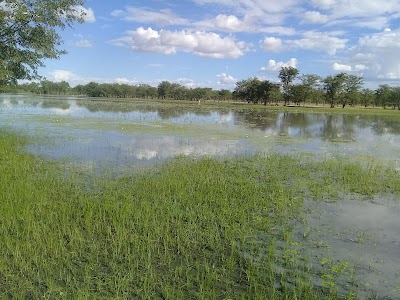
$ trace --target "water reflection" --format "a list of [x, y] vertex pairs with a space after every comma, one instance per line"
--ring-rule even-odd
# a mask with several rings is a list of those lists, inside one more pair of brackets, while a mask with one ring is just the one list
[[[345, 155], [361, 154], [376, 155], [399, 160], [400, 140], [400, 120], [396, 116], [281, 112], [264, 110], [240, 109], [214, 108], [196, 103], [188, 104], [136, 101], [131, 103], [123, 102], [89, 101], [71, 98], [66, 99], [4, 95], [0, 95], [0, 124], [34, 131], [45, 129], [50, 136], [69, 137], [69, 142], [42, 147], [31, 147], [31, 151], [45, 154], [53, 158], [71, 157], [75, 159], [99, 161], [111, 160], [120, 164], [128, 162], [139, 163], [157, 161], [180, 155], [238, 155], [271, 150], [311, 152], [315, 154], [339, 152]], [[125, 128], [133, 129], [121, 132]]]

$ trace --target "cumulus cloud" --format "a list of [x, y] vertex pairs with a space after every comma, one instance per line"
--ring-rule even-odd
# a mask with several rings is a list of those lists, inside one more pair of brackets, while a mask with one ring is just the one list
[[337, 71], [341, 71], [345, 72], [352, 71], [352, 67], [349, 65], [342, 64], [336, 63], [335, 62], [332, 66], [333, 70]]
[[282, 41], [280, 38], [270, 37], [266, 37], [263, 41], [263, 48], [265, 52], [276, 52], [281, 51], [283, 46]]
[[146, 52], [154, 52], [161, 53], [169, 55], [176, 53], [176, 48], [172, 46], [166, 45], [161, 43], [160, 36], [159, 32], [150, 28], [145, 29], [141, 27], [134, 31], [127, 31], [126, 35], [120, 38], [113, 40], [112, 43], [117, 46], [125, 46], [135, 51]]
[[50, 76], [49, 79], [52, 81], [58, 82], [65, 81], [70, 82], [76, 80], [80, 79], [79, 78], [77, 75], [69, 71], [63, 70], [55, 70], [49, 73]]
[[361, 3], [357, 1], [341, 0], [311, 0], [312, 5], [316, 8], [325, 10], [329, 11], [332, 16], [336, 18], [362, 17], [363, 18], [368, 17], [372, 17], [381, 15], [398, 13], [400, 10], [400, 2], [397, 0], [366, 0]]
[[369, 35], [364, 36], [359, 39], [358, 44], [353, 49], [354, 54], [351, 58], [353, 63], [366, 66], [365, 68], [369, 71], [367, 75], [371, 77], [377, 77], [383, 79], [400, 79], [400, 29], [395, 30], [385, 29], [384, 31]]
[[354, 71], [358, 71], [359, 72], [367, 70], [368, 68], [366, 65], [362, 64], [356, 64], [353, 69]]
[[115, 45], [128, 47], [134, 51], [147, 52], [154, 52], [169, 55], [174, 54], [180, 51], [190, 52], [196, 55], [217, 58], [237, 58], [243, 55], [249, 50], [248, 45], [243, 42], [238, 42], [231, 36], [222, 37], [216, 33], [200, 31], [175, 31], [163, 30], [157, 31], [150, 28], [145, 29], [141, 27], [134, 31], [128, 31], [124, 37], [111, 41]]
[[112, 16], [120, 18], [127, 21], [131, 21], [146, 24], [156, 24], [161, 26], [180, 25], [186, 25], [190, 23], [187, 19], [176, 16], [172, 11], [168, 9], [164, 9], [157, 11], [152, 10], [145, 8], [129, 7], [124, 10], [114, 10], [111, 14]]
[[197, 28], [201, 30], [208, 30], [228, 32], [249, 32], [253, 33], [260, 32], [273, 34], [290, 35], [295, 34], [295, 29], [290, 27], [280, 26], [272, 26], [265, 23], [270, 22], [273, 24], [282, 22], [280, 20], [276, 22], [271, 22], [271, 18], [266, 19], [262, 16], [250, 16], [246, 15], [241, 19], [234, 15], [219, 14], [215, 18], [202, 20], [194, 23], [193, 25]]
[[72, 9], [72, 14], [79, 17], [82, 17], [84, 22], [90, 23], [94, 23], [96, 20], [94, 12], [91, 8], [86, 8], [80, 5], [76, 6], [73, 6]]
[[289, 47], [307, 50], [318, 51], [322, 51], [327, 53], [331, 55], [335, 55], [338, 50], [341, 50], [346, 48], [347, 39], [339, 38], [334, 33], [326, 32], [309, 31], [304, 33], [302, 38], [300, 39], [286, 41], [286, 43]]
[[329, 19], [330, 18], [326, 15], [319, 13], [321, 12], [315, 11], [308, 11], [304, 13], [303, 20], [304, 23], [318, 24], [322, 24], [327, 22]]
[[188, 88], [193, 88], [197, 86], [196, 82], [192, 79], [186, 78], [179, 78], [175, 80], [175, 82]]
[[335, 36], [339, 33], [331, 32], [323, 32], [310, 31], [303, 33], [302, 37], [298, 39], [284, 40], [279, 39], [281, 38], [269, 37], [265, 38], [262, 44], [262, 46], [265, 52], [269, 52], [273, 51], [278, 52], [285, 49], [297, 49], [326, 52], [331, 55], [335, 55], [338, 50], [345, 49], [348, 40]]
[[124, 77], [120, 78], [115, 78], [110, 81], [114, 83], [121, 84], [134, 85], [138, 84], [138, 81], [135, 79], [130, 79]]
[[296, 68], [297, 64], [297, 60], [296, 58], [292, 58], [287, 62], [278, 62], [274, 60], [270, 60], [269, 59], [268, 64], [266, 67], [262, 67], [260, 70], [264, 72], [276, 72], [280, 71], [282, 67], [291, 67]]
[[215, 26], [218, 28], [224, 29], [230, 31], [241, 31], [243, 28], [243, 22], [233, 15], [229, 15], [229, 16], [223, 14], [219, 14], [215, 19]]
[[311, 0], [311, 4], [315, 9], [324, 11], [331, 21], [331, 25], [341, 24], [347, 26], [353, 26], [376, 29], [382, 29], [390, 23], [391, 19], [399, 17], [398, 13], [400, 10], [400, 1], [396, 0], [387, 0], [383, 1], [379, 0], [367, 0], [362, 2], [345, 0]]
[[289, 15], [295, 15], [303, 10], [298, 6], [298, 0], [239, 0], [235, 1], [227, 0], [195, 0], [194, 2], [200, 5], [213, 5], [220, 6], [221, 11], [230, 11], [231, 15], [220, 14], [213, 19], [204, 20], [196, 23], [199, 28], [205, 28], [211, 30], [219, 30], [231, 32], [262, 32], [272, 34], [292, 35], [296, 32], [293, 28], [284, 26], [285, 21]]
[[222, 74], [217, 75], [218, 80], [218, 84], [223, 85], [230, 85], [235, 84], [238, 80], [233, 77], [232, 76], [225, 73], [220, 73]]

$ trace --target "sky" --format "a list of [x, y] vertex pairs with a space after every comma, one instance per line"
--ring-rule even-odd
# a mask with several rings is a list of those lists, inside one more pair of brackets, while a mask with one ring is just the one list
[[85, 22], [59, 32], [64, 42], [62, 47], [69, 52], [58, 60], [45, 60], [46, 67], [40, 69], [40, 74], [53, 81], [67, 81], [73, 86], [91, 81], [136, 84], [146, 83], [155, 86], [164, 80], [181, 84], [189, 88], [202, 87], [211, 87], [215, 89], [233, 89], [237, 81], [255, 76], [264, 80], [277, 81], [280, 68], [284, 66], [296, 67], [301, 74], [316, 74], [323, 77], [343, 72], [364, 77], [365, 87], [375, 88], [380, 84], [400, 85], [400, 0], [183, 0], [179, 1], [151, 0], [115, 0], [111, 1], [87, 0], [84, 5], [86, 13]]

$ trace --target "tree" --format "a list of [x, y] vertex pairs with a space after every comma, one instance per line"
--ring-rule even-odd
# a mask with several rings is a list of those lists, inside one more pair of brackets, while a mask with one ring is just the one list
[[363, 83], [363, 78], [359, 76], [353, 75], [344, 74], [343, 90], [343, 94], [341, 98], [341, 102], [343, 109], [347, 103], [354, 105], [361, 96], [359, 92], [361, 87]]
[[278, 76], [281, 80], [284, 97], [284, 106], [286, 106], [289, 101], [291, 97], [291, 90], [290, 90], [292, 83], [299, 73], [298, 69], [290, 66], [288, 67], [282, 67], [280, 71]]
[[238, 82], [236, 82], [235, 94], [237, 98], [248, 102], [249, 103], [254, 102], [252, 103], [257, 103], [259, 99], [259, 97], [257, 94], [257, 87], [260, 83], [260, 79], [253, 77], [245, 80], [242, 80]]
[[259, 96], [262, 101], [264, 105], [268, 105], [266, 104], [271, 101], [271, 95], [273, 90], [279, 90], [279, 85], [275, 83], [273, 83], [267, 80], [263, 80], [265, 81], [261, 81], [260, 85], [258, 87], [258, 92]]
[[270, 100], [270, 94], [273, 89], [276, 88], [276, 84], [272, 83], [267, 80], [262, 81], [257, 78], [253, 77], [245, 80], [242, 80], [236, 83], [235, 94], [237, 98], [247, 101], [248, 103], [252, 102], [255, 104], [262, 101], [265, 106]]
[[57, 48], [62, 42], [57, 30], [63, 29], [67, 26], [71, 26], [74, 21], [83, 22], [84, 12], [79, 6], [83, 4], [83, 0], [4, 0], [0, 2], [0, 84], [6, 84], [15, 83], [19, 79], [36, 79], [40, 78], [37, 71], [38, 67], [44, 66], [43, 59], [55, 59], [66, 52]]
[[361, 104], [365, 106], [363, 107], [368, 107], [368, 106], [373, 104], [374, 102], [375, 94], [373, 90], [366, 88], [364, 88], [361, 92]]
[[381, 85], [379, 85], [379, 86], [375, 93], [376, 94], [375, 105], [380, 106], [381, 106], [384, 108], [389, 105], [391, 94], [391, 88], [389, 85], [385, 84]]
[[[320, 96], [320, 88], [322, 80], [323, 79], [319, 76], [314, 74], [304, 74], [299, 77], [301, 84], [302, 88], [300, 90], [302, 93], [302, 97], [298, 99], [299, 103], [299, 105], [302, 100], [305, 104], [306, 101], [312, 102], [310, 101], [315, 100]], [[317, 102], [319, 101], [314, 101]]]
[[172, 84], [168, 81], [161, 81], [157, 88], [158, 92], [158, 94], [159, 98], [164, 99], [171, 97]]
[[326, 93], [326, 96], [330, 104], [331, 109], [332, 107], [333, 109], [339, 97], [342, 95], [343, 91], [343, 85], [345, 81], [346, 75], [345, 73], [341, 73], [334, 76], [330, 75], [325, 78], [323, 83], [323, 87]]
[[397, 107], [399, 111], [400, 109], [400, 87], [392, 87], [391, 90], [389, 98], [389, 105], [393, 106], [393, 110], [394, 109]]

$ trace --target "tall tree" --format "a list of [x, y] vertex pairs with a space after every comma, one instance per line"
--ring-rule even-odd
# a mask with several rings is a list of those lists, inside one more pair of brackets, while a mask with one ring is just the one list
[[391, 88], [389, 85], [385, 84], [381, 85], [379, 85], [379, 86], [375, 93], [376, 94], [375, 105], [380, 106], [381, 106], [384, 108], [389, 105], [391, 93]]
[[343, 108], [345, 107], [348, 102], [352, 105], [356, 103], [359, 98], [361, 98], [360, 90], [363, 84], [363, 78], [359, 76], [345, 74], [344, 76], [343, 89], [343, 94], [341, 98], [341, 103]]
[[363, 107], [368, 107], [368, 106], [373, 104], [374, 102], [375, 94], [373, 90], [366, 88], [364, 88], [361, 92], [361, 104], [365, 106]]
[[169, 81], [164, 81], [160, 82], [157, 88], [158, 92], [158, 94], [159, 98], [164, 99], [171, 97], [172, 85]]
[[303, 93], [303, 97], [298, 100], [304, 102], [308, 101], [310, 102], [320, 96], [319, 89], [320, 91], [322, 79], [320, 76], [313, 74], [304, 74], [299, 77], [301, 84]]
[[291, 97], [291, 86], [294, 80], [298, 75], [299, 73], [298, 69], [290, 66], [288, 67], [282, 67], [278, 75], [281, 81], [284, 97], [284, 105], [286, 106], [289, 101]]
[[397, 107], [400, 111], [400, 87], [391, 87], [391, 90], [389, 98], [389, 105], [393, 106], [393, 110], [394, 109]]
[[247, 101], [248, 103], [252, 102], [255, 104], [261, 101], [266, 106], [270, 99], [270, 93], [277, 85], [266, 80], [264, 81], [260, 80], [254, 77], [253, 78], [249, 78], [245, 80], [242, 80], [236, 83], [235, 93], [237, 98]]
[[330, 107], [333, 108], [337, 102], [337, 101], [342, 94], [343, 92], [343, 86], [346, 78], [346, 74], [345, 73], [341, 73], [334, 76], [330, 75], [325, 78], [323, 83], [323, 87], [326, 93], [326, 96], [330, 104]]
[[75, 21], [82, 22], [85, 14], [82, 8], [83, 0], [4, 0], [0, 2], [0, 84], [5, 84], [14, 83], [19, 79], [32, 79], [39, 78], [37, 71], [38, 67], [43, 66], [43, 59], [55, 59], [66, 52], [57, 48], [62, 42], [57, 30], [63, 29], [67, 26], [71, 26]]

